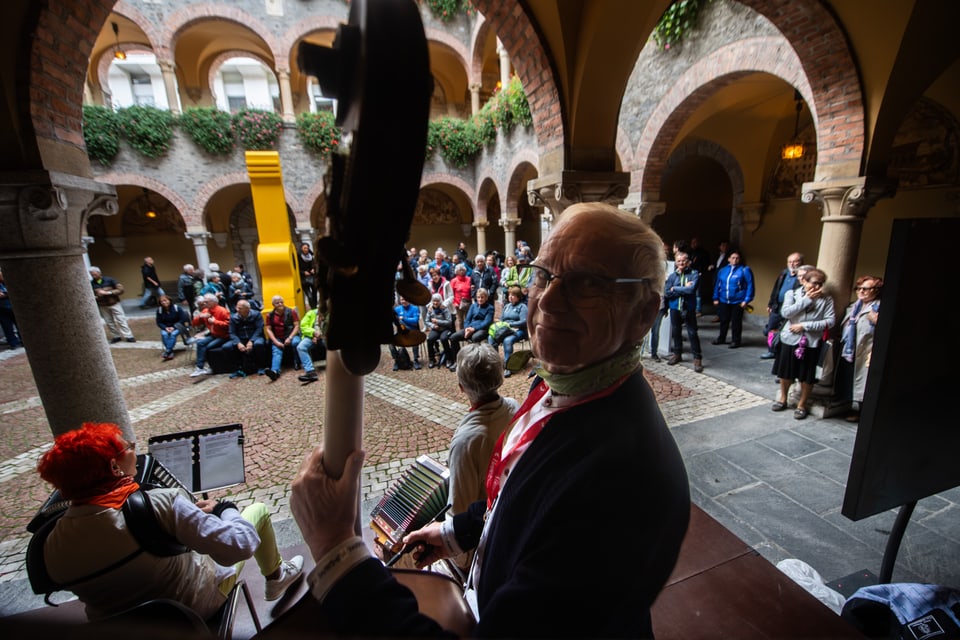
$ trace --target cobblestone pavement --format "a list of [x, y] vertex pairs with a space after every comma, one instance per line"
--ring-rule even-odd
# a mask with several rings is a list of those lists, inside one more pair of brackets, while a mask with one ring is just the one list
[[[143, 339], [154, 331], [148, 319], [131, 320], [138, 342], [114, 344], [111, 348], [141, 451], [149, 436], [233, 422], [243, 422], [247, 444], [245, 448], [246, 483], [213, 494], [228, 495], [241, 506], [256, 500], [268, 505], [276, 520], [290, 519], [288, 506], [289, 484], [306, 453], [321, 441], [325, 390], [323, 375], [317, 383], [302, 386], [293, 371], [285, 371], [277, 382], [255, 376], [233, 380], [224, 375], [189, 378], [192, 362], [182, 349], [170, 363], [160, 360], [160, 343]], [[445, 462], [450, 436], [469, 407], [457, 386], [456, 375], [443, 368], [393, 372], [385, 351], [379, 369], [365, 378], [364, 447], [368, 456], [362, 482], [363, 501], [376, 500], [423, 453]], [[0, 545], [0, 582], [23, 579], [23, 554], [28, 538], [24, 527], [50, 489], [35, 474], [36, 461], [49, 446], [50, 435], [24, 352], [3, 351], [3, 371], [0, 375]], [[653, 364], [646, 374], [661, 402], [668, 424], [674, 426], [764, 403], [761, 397], [689, 369]], [[522, 399], [530, 380], [520, 373], [506, 380], [503, 393]]]

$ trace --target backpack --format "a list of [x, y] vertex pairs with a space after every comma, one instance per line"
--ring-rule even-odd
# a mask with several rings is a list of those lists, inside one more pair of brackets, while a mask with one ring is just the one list
[[190, 551], [161, 527], [146, 491], [142, 488], [130, 494], [121, 509], [127, 528], [140, 546], [135, 552], [94, 573], [67, 584], [61, 584], [52, 579], [47, 570], [44, 554], [45, 542], [66, 510], [66, 507], [58, 511], [36, 529], [28, 544], [25, 561], [29, 581], [34, 594], [44, 595], [44, 600], [48, 605], [55, 606], [49, 599], [54, 592], [68, 589], [73, 585], [105, 574], [127, 563], [145, 551], [160, 557], [169, 557]]

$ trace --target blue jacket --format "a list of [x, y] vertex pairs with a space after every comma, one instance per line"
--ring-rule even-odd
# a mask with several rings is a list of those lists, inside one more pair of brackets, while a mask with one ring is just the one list
[[696, 299], [700, 276], [698, 271], [689, 268], [686, 272], [675, 271], [667, 276], [665, 285], [664, 298], [669, 309], [680, 310], [680, 302], [683, 301], [683, 311], [696, 309]]
[[406, 308], [402, 305], [395, 306], [394, 310], [398, 318], [407, 329], [419, 329], [420, 314], [420, 307], [409, 303]]
[[508, 323], [509, 326], [515, 329], [519, 329], [526, 330], [527, 326], [527, 321], [528, 309], [526, 304], [521, 302], [515, 305], [510, 302], [503, 307], [500, 320]]
[[474, 302], [470, 307], [466, 315], [464, 323], [464, 328], [471, 327], [480, 332], [486, 333], [493, 321], [494, 315], [494, 305], [489, 301], [483, 305]]
[[717, 276], [713, 294], [713, 300], [725, 304], [739, 304], [752, 301], [755, 294], [753, 274], [749, 267], [742, 265], [733, 266], [728, 264], [719, 270]]
[[246, 318], [243, 318], [238, 312], [231, 315], [229, 327], [230, 340], [237, 343], [245, 343], [253, 339], [259, 338], [264, 339], [264, 322], [263, 315], [258, 311], [251, 309]]

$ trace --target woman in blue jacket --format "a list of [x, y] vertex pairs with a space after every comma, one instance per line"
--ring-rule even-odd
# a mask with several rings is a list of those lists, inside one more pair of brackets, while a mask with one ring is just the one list
[[727, 265], [718, 272], [714, 289], [713, 302], [720, 319], [719, 336], [711, 342], [716, 345], [725, 344], [728, 328], [732, 328], [732, 341], [729, 348], [737, 348], [741, 346], [742, 324], [744, 308], [753, 300], [755, 291], [753, 275], [751, 269], [741, 263], [741, 253], [735, 250], [730, 252]]

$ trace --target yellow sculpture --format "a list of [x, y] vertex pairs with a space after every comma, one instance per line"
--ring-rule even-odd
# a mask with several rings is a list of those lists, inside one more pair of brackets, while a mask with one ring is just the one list
[[245, 155], [259, 237], [257, 256], [260, 271], [265, 313], [272, 310], [271, 299], [276, 295], [282, 296], [287, 306], [296, 307], [301, 318], [306, 311], [297, 260], [296, 249], [292, 243], [283, 188], [279, 154], [273, 151], [247, 151]]

